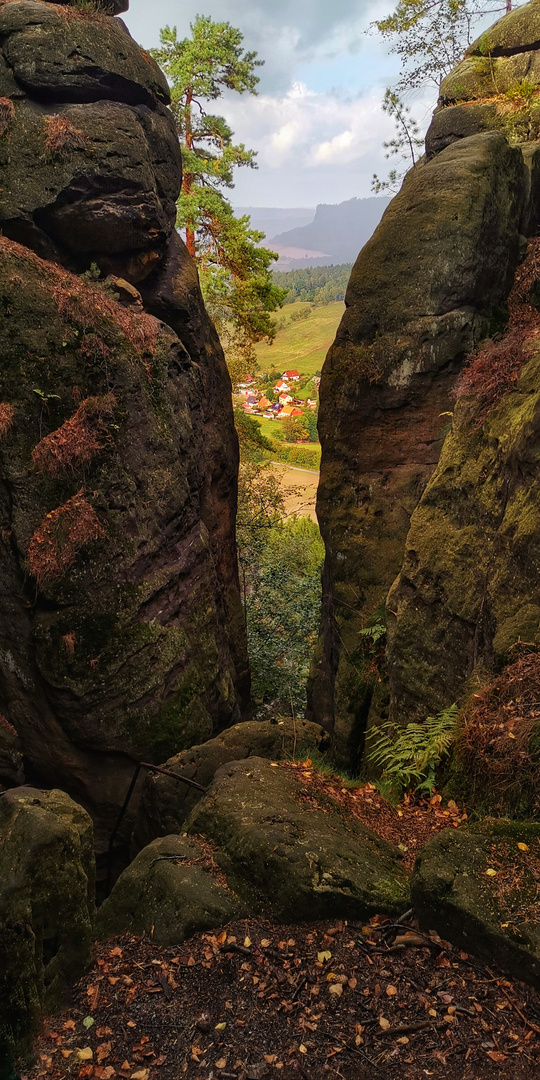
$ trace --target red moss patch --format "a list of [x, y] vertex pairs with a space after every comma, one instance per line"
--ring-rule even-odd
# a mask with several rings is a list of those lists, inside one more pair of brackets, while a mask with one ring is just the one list
[[65, 153], [70, 153], [79, 149], [87, 149], [88, 141], [81, 130], [75, 128], [68, 119], [59, 115], [54, 115], [45, 119], [47, 133], [45, 145], [45, 155], [47, 159], [58, 157]]
[[0, 135], [4, 134], [9, 126], [15, 115], [15, 110], [12, 100], [6, 97], [0, 97]]
[[454, 397], [473, 396], [479, 403], [478, 424], [481, 425], [503, 396], [517, 380], [524, 364], [532, 355], [534, 339], [540, 334], [540, 311], [530, 303], [531, 288], [540, 277], [540, 236], [529, 240], [526, 257], [516, 271], [514, 283], [508, 299], [509, 319], [508, 331], [500, 341], [490, 340], [485, 342], [462, 373], [454, 390]]
[[51, 478], [59, 477], [67, 468], [74, 468], [87, 464], [103, 449], [110, 438], [105, 418], [112, 415], [116, 400], [113, 393], [98, 397], [89, 397], [82, 401], [74, 415], [58, 429], [42, 439], [33, 450], [32, 459], [35, 466]]
[[34, 534], [29, 544], [28, 555], [30, 570], [40, 588], [61, 578], [74, 563], [77, 553], [90, 541], [104, 537], [105, 533], [92, 507], [84, 498], [81, 490], [62, 506], [49, 513]]
[[81, 349], [91, 335], [95, 339], [95, 329], [103, 326], [104, 321], [111, 323], [122, 332], [137, 354], [153, 354], [161, 327], [157, 319], [133, 308], [125, 308], [109, 296], [102, 287], [85, 282], [62, 267], [42, 259], [30, 250], [4, 236], [0, 236], [0, 253], [38, 268], [44, 281], [52, 287], [52, 292], [59, 314], [84, 331]]
[[0, 403], [0, 441], [2, 441], [8, 433], [12, 426], [14, 417], [14, 409], [9, 403]]

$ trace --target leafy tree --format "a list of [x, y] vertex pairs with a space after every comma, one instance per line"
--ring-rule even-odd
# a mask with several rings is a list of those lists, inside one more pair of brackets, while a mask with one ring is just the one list
[[407, 169], [415, 164], [416, 157], [415, 148], [421, 145], [418, 126], [403, 98], [429, 84], [438, 91], [442, 79], [458, 63], [471, 40], [479, 21], [489, 15], [496, 16], [512, 9], [512, 0], [499, 4], [493, 0], [398, 0], [397, 7], [387, 16], [371, 24], [391, 45], [390, 51], [398, 56], [401, 64], [400, 78], [394, 89], [387, 88], [382, 107], [394, 120], [396, 131], [395, 138], [384, 144], [388, 157], [396, 155], [407, 164], [407, 168], [391, 170], [385, 181], [373, 174], [372, 191], [397, 190]]
[[265, 534], [266, 541], [256, 564], [251, 565], [246, 593], [246, 614], [249, 654], [252, 673], [252, 689], [256, 713], [263, 715], [267, 707], [305, 715], [307, 681], [312, 654], [317, 640], [320, 619], [321, 589], [320, 575], [324, 550], [317, 525], [309, 519], [301, 517], [287, 520]]
[[254, 94], [259, 81], [255, 70], [263, 63], [255, 53], [243, 50], [243, 34], [227, 22], [215, 22], [209, 17], [198, 15], [191, 25], [191, 37], [179, 39], [176, 27], [161, 30], [161, 48], [152, 51], [171, 82], [172, 108], [182, 149], [183, 163], [183, 183], [178, 205], [178, 226], [184, 228], [188, 250], [198, 261], [203, 292], [228, 356], [236, 361], [235, 378], [240, 378], [254, 363], [253, 343], [262, 340], [272, 341], [275, 331], [271, 313], [281, 305], [286, 293], [272, 282], [270, 267], [277, 255], [259, 245], [265, 234], [251, 228], [248, 216], [236, 219], [225, 191], [233, 187], [234, 170], [239, 167], [256, 168], [255, 152], [233, 142], [233, 133], [223, 117], [208, 111], [207, 104], [221, 98], [226, 90]]
[[383, 37], [391, 42], [391, 51], [399, 57], [401, 64], [400, 78], [395, 88], [397, 95], [401, 96], [429, 84], [438, 91], [441, 80], [461, 59], [464, 51], [471, 41], [479, 21], [489, 15], [498, 16], [512, 8], [511, 0], [500, 3], [495, 0], [399, 0], [392, 13], [372, 24]]
[[292, 442], [305, 441], [309, 439], [309, 430], [307, 426], [303, 415], [294, 417], [285, 417], [281, 424], [283, 436], [286, 441]]
[[[394, 138], [383, 144], [386, 151], [385, 158], [397, 156], [401, 160], [408, 163], [407, 168], [416, 164], [416, 152], [423, 144], [420, 134], [419, 126], [411, 115], [411, 110], [403, 102], [396, 92], [387, 87], [381, 108], [394, 120], [396, 131]], [[374, 173], [371, 188], [376, 193], [385, 190], [396, 191], [399, 187], [404, 174], [406, 170], [391, 169], [386, 180], [382, 180]]]

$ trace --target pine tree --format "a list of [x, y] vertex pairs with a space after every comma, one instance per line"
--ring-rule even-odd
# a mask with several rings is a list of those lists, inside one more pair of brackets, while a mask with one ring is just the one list
[[227, 22], [215, 22], [209, 17], [199, 15], [191, 25], [191, 37], [179, 39], [176, 28], [165, 27], [161, 32], [161, 48], [152, 52], [171, 82], [172, 108], [182, 149], [183, 181], [178, 206], [177, 226], [184, 229], [188, 250], [197, 261], [206, 302], [222, 339], [234, 377], [239, 378], [254, 362], [254, 343], [261, 340], [271, 341], [276, 333], [271, 313], [280, 306], [286, 293], [272, 282], [270, 268], [277, 255], [260, 245], [265, 235], [251, 228], [249, 217], [236, 218], [225, 192], [233, 187], [234, 170], [239, 167], [256, 168], [255, 152], [233, 142], [233, 133], [224, 118], [208, 111], [208, 103], [221, 98], [226, 90], [255, 94], [258, 81], [256, 70], [263, 63], [254, 52], [243, 51], [243, 34]]

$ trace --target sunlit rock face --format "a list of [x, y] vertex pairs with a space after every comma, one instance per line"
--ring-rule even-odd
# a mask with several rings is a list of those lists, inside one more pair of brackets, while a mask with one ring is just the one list
[[[0, 304], [2, 310], [0, 380], [0, 711], [33, 779], [64, 788], [90, 808], [96, 821], [98, 845], [106, 840], [137, 760], [163, 760], [246, 716], [249, 681], [234, 539], [237, 455], [228, 375], [219, 341], [204, 308], [195, 267], [175, 229], [176, 203], [181, 181], [181, 161], [165, 76], [113, 15], [128, 8], [122, 0], [88, 8], [23, 0], [0, 2]], [[107, 290], [95, 278], [94, 264], [112, 279]]]
[[[481, 340], [504, 326], [506, 301], [527, 240], [538, 228], [540, 143], [537, 116], [540, 99], [540, 4], [536, 1], [505, 17], [469, 48], [465, 61], [442, 82], [440, 100], [426, 139], [426, 156], [409, 173], [374, 234], [357, 259], [347, 291], [345, 313], [325, 363], [321, 383], [320, 430], [323, 451], [318, 502], [319, 519], [326, 546], [322, 631], [311, 681], [311, 717], [333, 731], [337, 753], [343, 762], [356, 765], [361, 757], [366, 729], [390, 716], [400, 722], [430, 713], [437, 696], [441, 707], [452, 702], [474, 668], [471, 649], [454, 649], [444, 669], [453, 675], [444, 685], [432, 670], [415, 679], [415, 692], [403, 694], [413, 651], [419, 667], [433, 665], [434, 640], [444, 655], [446, 634], [430, 624], [430, 657], [424, 650], [427, 623], [407, 610], [408, 627], [400, 633], [401, 600], [412, 565], [419, 580], [414, 539], [407, 539], [413, 514], [438, 463], [455, 404], [452, 392], [459, 374]], [[389, 683], [381, 649], [372, 648], [362, 630], [369, 621], [390, 626]], [[442, 505], [438, 544], [442, 563], [447, 536]], [[402, 569], [400, 590], [387, 601], [388, 590]], [[479, 610], [475, 594], [470, 613]]]

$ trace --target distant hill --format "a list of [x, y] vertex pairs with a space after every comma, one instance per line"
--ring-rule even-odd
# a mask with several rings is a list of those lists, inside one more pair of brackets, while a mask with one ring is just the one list
[[280, 254], [280, 259], [276, 266], [278, 270], [300, 269], [309, 266], [351, 263], [355, 261], [360, 250], [372, 234], [390, 201], [388, 197], [373, 197], [362, 199], [354, 198], [339, 204], [321, 204], [317, 206], [314, 218], [311, 222], [268, 237], [266, 243]]
[[315, 217], [315, 207], [307, 208], [277, 208], [255, 207], [235, 207], [234, 212], [236, 216], [250, 215], [252, 227], [265, 233], [267, 244], [269, 238], [283, 231], [297, 228], [309, 224]]

